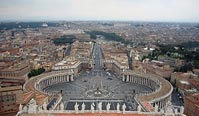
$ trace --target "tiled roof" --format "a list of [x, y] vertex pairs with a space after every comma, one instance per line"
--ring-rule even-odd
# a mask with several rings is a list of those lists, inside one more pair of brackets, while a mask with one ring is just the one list
[[199, 89], [199, 81], [192, 79], [188, 81], [197, 89], [198, 91]]

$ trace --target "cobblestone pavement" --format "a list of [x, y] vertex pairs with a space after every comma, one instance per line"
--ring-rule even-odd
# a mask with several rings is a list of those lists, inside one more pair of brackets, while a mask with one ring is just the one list
[[115, 109], [116, 106], [115, 106], [118, 101], [121, 105], [124, 103], [127, 105], [127, 109], [130, 110], [136, 110], [137, 106], [137, 104], [134, 98], [135, 95], [141, 93], [152, 92], [152, 89], [151, 89], [146, 86], [133, 83], [122, 82], [122, 81], [118, 76], [113, 73], [104, 71], [101, 67], [103, 66], [102, 62], [101, 61], [102, 57], [102, 53], [99, 45], [97, 43], [94, 47], [94, 49], [93, 56], [95, 65], [93, 69], [94, 70], [83, 72], [77, 77], [76, 76], [75, 81], [71, 82], [67, 82], [50, 86], [46, 88], [45, 89], [46, 92], [57, 93], [61, 91], [62, 91], [63, 95], [63, 99], [65, 104], [65, 109], [69, 109], [70, 110], [74, 108], [75, 101], [76, 102], [81, 105], [84, 101], [87, 107], [85, 108], [89, 109], [91, 103], [94, 102], [96, 105], [99, 101], [103, 101], [103, 109], [109, 101], [112, 104], [110, 109]]

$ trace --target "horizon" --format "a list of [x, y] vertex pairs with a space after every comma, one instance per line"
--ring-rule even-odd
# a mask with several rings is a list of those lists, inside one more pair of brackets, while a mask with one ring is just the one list
[[111, 0], [107, 1], [103, 0], [84, 0], [83, 2], [79, 0], [56, 0], [58, 1], [50, 0], [19, 0], [10, 2], [10, 0], [1, 0], [0, 9], [0, 21], [7, 22], [20, 21], [24, 22], [31, 21], [124, 21], [147, 22], [164, 22], [195, 23], [199, 23], [199, 13], [198, 9], [199, 5], [199, 0], [170, 0], [166, 1], [160, 0]]
[[116, 22], [124, 22], [139, 23], [171, 23], [186, 24], [199, 24], [199, 22], [193, 22], [177, 21], [145, 21], [139, 20], [141, 21], [137, 20], [0, 20], [0, 23], [22, 23], [37, 22], [41, 22], [45, 23], [54, 22], [106, 22], [104, 23], [109, 22], [113, 23]]

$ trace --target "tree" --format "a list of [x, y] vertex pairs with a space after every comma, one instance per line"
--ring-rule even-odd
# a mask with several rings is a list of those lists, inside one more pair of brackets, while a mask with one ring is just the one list
[[42, 74], [44, 71], [45, 73], [45, 69], [42, 67], [43, 68], [33, 69], [31, 71], [28, 75], [29, 78], [35, 76]]
[[76, 40], [76, 37], [72, 35], [65, 35], [63, 36], [59, 37], [61, 38], [57, 38], [53, 40], [54, 44], [58, 45], [62, 44], [66, 44], [67, 43], [72, 44], [74, 40], [75, 38]]
[[97, 37], [97, 35], [101, 35], [105, 37], [105, 39], [112, 41], [114, 41], [121, 42], [125, 44], [129, 44], [130, 41], [126, 41], [121, 37], [117, 35], [114, 33], [109, 33], [101, 31], [86, 31], [87, 34], [90, 34], [90, 36], [92, 39], [96, 39]]
[[194, 68], [199, 69], [199, 60], [195, 60], [197, 61], [194, 61], [193, 66], [194, 64]]
[[187, 63], [189, 64], [186, 64], [180, 68], [180, 72], [185, 72], [194, 70], [193, 69], [193, 65], [191, 63]]

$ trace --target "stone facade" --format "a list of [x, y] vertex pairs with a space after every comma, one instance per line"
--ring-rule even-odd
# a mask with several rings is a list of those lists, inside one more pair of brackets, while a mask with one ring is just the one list
[[12, 86], [14, 87], [10, 87], [0, 88], [0, 103], [1, 101], [0, 106], [0, 115], [3, 114], [9, 113], [18, 112], [18, 107], [21, 102], [22, 104], [22, 87], [20, 86]]
[[11, 66], [5, 69], [1, 70], [0, 75], [0, 77], [5, 78], [9, 78], [20, 79], [24, 79], [25, 75], [28, 74], [31, 69], [31, 67], [29, 63], [27, 62], [24, 62], [17, 64], [13, 66]]

